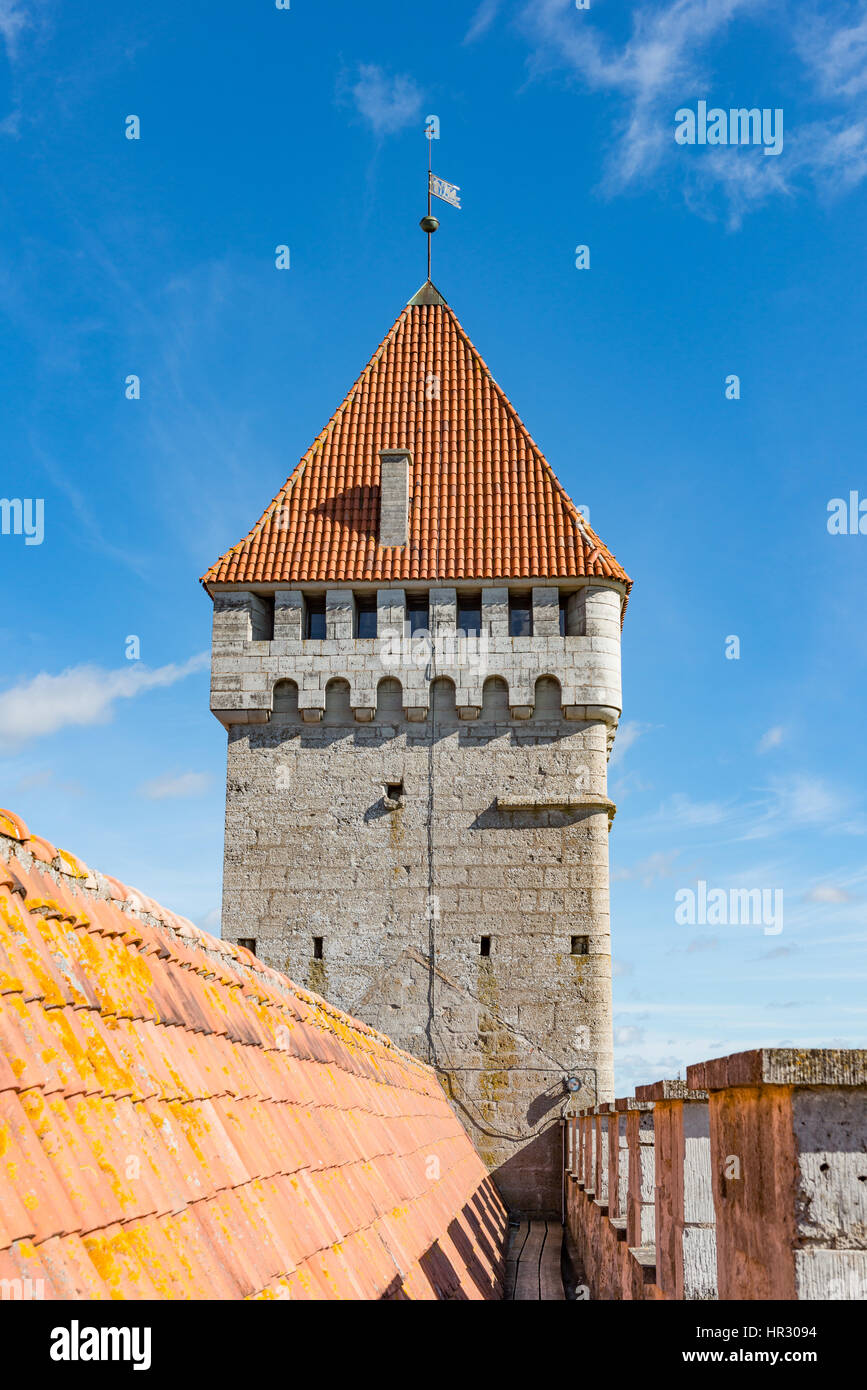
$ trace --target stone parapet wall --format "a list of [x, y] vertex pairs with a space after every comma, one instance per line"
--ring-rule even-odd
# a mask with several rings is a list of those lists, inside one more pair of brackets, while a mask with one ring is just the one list
[[861, 1300], [867, 1299], [867, 1051], [781, 1049], [746, 1052], [689, 1067], [686, 1081], [663, 1081], [637, 1089], [636, 1096], [582, 1110], [566, 1119], [564, 1201], [567, 1234], [583, 1268], [590, 1296], [597, 1299], [756, 1300]]
[[214, 603], [211, 709], [223, 723], [267, 723], [274, 709], [274, 686], [289, 679], [297, 686], [299, 711], [314, 721], [325, 714], [327, 685], [336, 678], [349, 684], [349, 706], [360, 723], [373, 718], [380, 681], [391, 678], [399, 680], [405, 709], [427, 717], [431, 678], [448, 678], [455, 686], [455, 703], [463, 718], [476, 718], [482, 706], [485, 680], [500, 677], [508, 687], [508, 704], [515, 719], [530, 717], [536, 703], [536, 681], [547, 676], [560, 683], [560, 701], [565, 719], [602, 718], [615, 726], [621, 711], [620, 650], [621, 593], [615, 588], [588, 586], [577, 590], [566, 636], [559, 636], [557, 588], [533, 587], [534, 636], [509, 637], [508, 592], [505, 588], [482, 589], [482, 634], [463, 639], [457, 624], [457, 590], [429, 589], [431, 636], [435, 644], [433, 661], [427, 658], [422, 638], [410, 635], [405, 625], [407, 595], [403, 589], [378, 590], [378, 637], [353, 638], [353, 590], [329, 589], [326, 594], [326, 639], [303, 639], [304, 596], [301, 590], [278, 590], [274, 595], [273, 637], [261, 640], [263, 598], [245, 591], [217, 593]]

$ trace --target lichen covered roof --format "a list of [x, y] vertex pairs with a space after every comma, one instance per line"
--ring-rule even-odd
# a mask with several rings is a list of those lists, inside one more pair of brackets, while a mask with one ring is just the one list
[[[203, 583], [275, 583], [603, 577], [632, 582], [576, 508], [451, 309], [432, 286], [408, 303], [333, 416], [247, 537], [221, 557], [203, 576]], [[380, 450], [404, 448], [412, 452], [409, 542], [403, 546], [379, 546]]]
[[35, 835], [12, 813], [0, 811], [0, 1279], [28, 1281], [45, 1298], [479, 1299], [499, 1296], [506, 1214], [492, 1183], [431, 1070], [377, 1033], [262, 964], [248, 951], [209, 934]]

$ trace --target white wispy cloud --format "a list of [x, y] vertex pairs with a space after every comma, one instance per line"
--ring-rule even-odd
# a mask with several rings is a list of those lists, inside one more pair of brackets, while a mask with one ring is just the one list
[[775, 787], [781, 813], [786, 814], [795, 823], [801, 825], [813, 825], [822, 823], [833, 817], [840, 808], [842, 796], [823, 779], [802, 775], [796, 775], [783, 782], [777, 783]]
[[89, 664], [72, 667], [58, 674], [41, 673], [0, 693], [0, 742], [13, 747], [32, 739], [57, 732], [66, 727], [102, 724], [110, 721], [117, 700], [133, 698], [151, 689], [170, 686], [208, 665], [208, 653], [201, 653], [180, 664], [169, 664], [153, 670], [137, 664], [114, 670], [108, 670]]
[[674, 0], [635, 11], [632, 34], [622, 46], [604, 40], [598, 27], [580, 15], [576, 24], [573, 0], [533, 0], [524, 13], [524, 24], [537, 46], [533, 64], [537, 70], [555, 63], [568, 65], [592, 90], [608, 90], [622, 95], [626, 108], [619, 122], [605, 181], [615, 190], [651, 174], [658, 166], [667, 148], [672, 146], [672, 94], [685, 91], [707, 80], [703, 50], [740, 14], [760, 8], [764, 0]]
[[860, 10], [850, 11], [853, 23], [849, 23], [843, 5], [838, 6], [837, 15], [844, 13], [843, 21], [836, 24], [830, 15], [813, 15], [811, 23], [796, 32], [796, 45], [803, 62], [813, 73], [821, 92], [830, 97], [854, 97], [867, 89], [867, 5], [861, 4]]
[[843, 904], [855, 901], [854, 896], [842, 887], [829, 883], [821, 883], [815, 885], [804, 894], [805, 901], [822, 904]]
[[611, 875], [612, 881], [623, 880], [640, 880], [647, 888], [657, 879], [672, 877], [675, 863], [681, 852], [676, 849], [669, 851], [657, 851], [627, 868], [617, 868]]
[[609, 764], [615, 765], [621, 761], [629, 749], [633, 746], [637, 739], [653, 727], [652, 725], [638, 721], [626, 721], [618, 728]]
[[634, 1025], [625, 1025], [614, 1028], [614, 1042], [616, 1046], [629, 1046], [640, 1044], [644, 1039], [644, 1030]]
[[[719, 949], [719, 938], [715, 936], [713, 937], [697, 937], [690, 940], [687, 944], [685, 949], [687, 954], [695, 954]], [[676, 952], [676, 947], [672, 949]]]
[[472, 42], [488, 31], [494, 22], [501, 7], [501, 0], [482, 0], [475, 12], [464, 40], [465, 43]]
[[735, 802], [724, 803], [715, 801], [699, 802], [682, 793], [676, 793], [661, 805], [657, 817], [668, 824], [686, 827], [699, 827], [720, 826], [739, 817], [741, 813]]
[[667, 798], [649, 819], [651, 825], [664, 827], [668, 831], [713, 830], [715, 843], [759, 840], [781, 836], [808, 828], [857, 836], [867, 834], [867, 820], [861, 814], [853, 794], [845, 786], [833, 785], [823, 778], [800, 772], [772, 778], [766, 786], [752, 790], [752, 794], [721, 800], [696, 801], [684, 793], [676, 793]]
[[3, 39], [10, 61], [17, 57], [19, 36], [26, 29], [32, 27], [33, 20], [32, 9], [20, 0], [0, 0], [0, 35]]
[[757, 751], [762, 754], [780, 746], [784, 740], [786, 730], [781, 726], [774, 726], [765, 732], [759, 742]]
[[196, 924], [204, 931], [212, 935], [220, 936], [221, 932], [221, 907], [214, 907], [200, 917]]
[[395, 133], [416, 121], [421, 110], [422, 94], [415, 82], [410, 76], [400, 74], [390, 75], [380, 66], [375, 64], [361, 64], [358, 79], [351, 89], [353, 99], [358, 112], [370, 125], [378, 137]]
[[[534, 0], [523, 10], [522, 25], [533, 46], [530, 67], [536, 77], [556, 68], [570, 70], [588, 91], [608, 91], [619, 103], [601, 186], [611, 195], [654, 179], [662, 187], [662, 169], [679, 178], [687, 206], [704, 216], [713, 217], [721, 193], [730, 229], [739, 226], [744, 216], [773, 197], [792, 197], [808, 184], [825, 196], [838, 196], [867, 178], [867, 126], [857, 101], [867, 86], [867, 0], [852, 6], [780, 8], [765, 0], [668, 0], [635, 10], [630, 37], [620, 44], [610, 41], [587, 16], [576, 17], [572, 0]], [[814, 95], [838, 108], [785, 134], [784, 155], [768, 159], [761, 149], [726, 146], [703, 149], [701, 159], [685, 158], [673, 141], [673, 115], [687, 93], [708, 98], [712, 92], [714, 47], [762, 18], [780, 27], [781, 52], [794, 49], [804, 64]]]
[[164, 775], [145, 782], [139, 789], [141, 795], [153, 800], [194, 797], [202, 795], [210, 787], [211, 779], [208, 774], [189, 771], [178, 775]]

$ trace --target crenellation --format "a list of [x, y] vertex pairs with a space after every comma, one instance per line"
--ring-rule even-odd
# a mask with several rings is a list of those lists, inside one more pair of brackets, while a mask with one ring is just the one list
[[[608, 1206], [605, 1212], [585, 1181], [593, 1143], [591, 1111], [565, 1121], [571, 1130], [566, 1147], [566, 1223], [593, 1298], [614, 1299], [863, 1301], [867, 1295], [867, 1204], [865, 1176], [867, 1137], [867, 1051], [824, 1049], [766, 1049], [719, 1058], [687, 1068], [687, 1080], [665, 1080], [638, 1088], [635, 1098], [618, 1098], [609, 1113]], [[597, 1129], [607, 1107], [593, 1107]]]
[[[559, 589], [555, 587], [533, 586], [531, 593], [533, 624], [533, 640], [540, 642], [547, 638], [560, 640]], [[550, 648], [546, 641], [546, 647]]]

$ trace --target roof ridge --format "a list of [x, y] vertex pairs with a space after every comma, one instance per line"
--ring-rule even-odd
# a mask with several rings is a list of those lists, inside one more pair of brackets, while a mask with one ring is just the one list
[[525, 435], [561, 497], [578, 529], [592, 538], [597, 548], [593, 553], [606, 553], [616, 562], [616, 558], [585, 519], [563, 485], [546, 456], [536, 441], [503, 387], [497, 381], [484, 359], [450, 306], [445, 304], [446, 311], [453, 319], [457, 332], [487, 373], [492, 385], [502, 400], [507, 410]]
[[238, 948], [217, 940], [31, 833], [21, 817], [0, 810], [0, 1149], [0, 1281], [26, 1279], [40, 1297], [59, 1299], [425, 1299], [501, 1297], [507, 1211], [432, 1067]]
[[409, 304], [401, 312], [326, 424], [296, 464], [261, 516], [244, 538], [222, 555], [200, 578], [201, 584], [206, 585], [211, 571], [216, 569], [225, 558], [236, 553], [260, 532], [271, 517], [277, 504], [295, 484], [302, 474], [306, 464], [311, 460], [328, 435], [332, 433], [338, 421], [347, 407], [351, 404], [359, 388], [385, 349], [389, 341], [406, 315]]
[[23, 819], [13, 812], [0, 808], [0, 880], [7, 853], [13, 858], [18, 850], [31, 856], [31, 868], [39, 862], [39, 873], [62, 887], [61, 879], [70, 880], [84, 899], [109, 903], [134, 921], [166, 931], [186, 944], [187, 949], [232, 959], [236, 966], [246, 968], [271, 986], [312, 1005], [319, 1013], [357, 1032], [380, 1041], [394, 1053], [410, 1061], [414, 1066], [428, 1069], [423, 1061], [400, 1048], [387, 1036], [333, 1005], [315, 992], [300, 986], [284, 973], [267, 965], [248, 949], [210, 934], [187, 918], [173, 912], [142, 892], [111, 876], [89, 867], [76, 856], [31, 833]]

